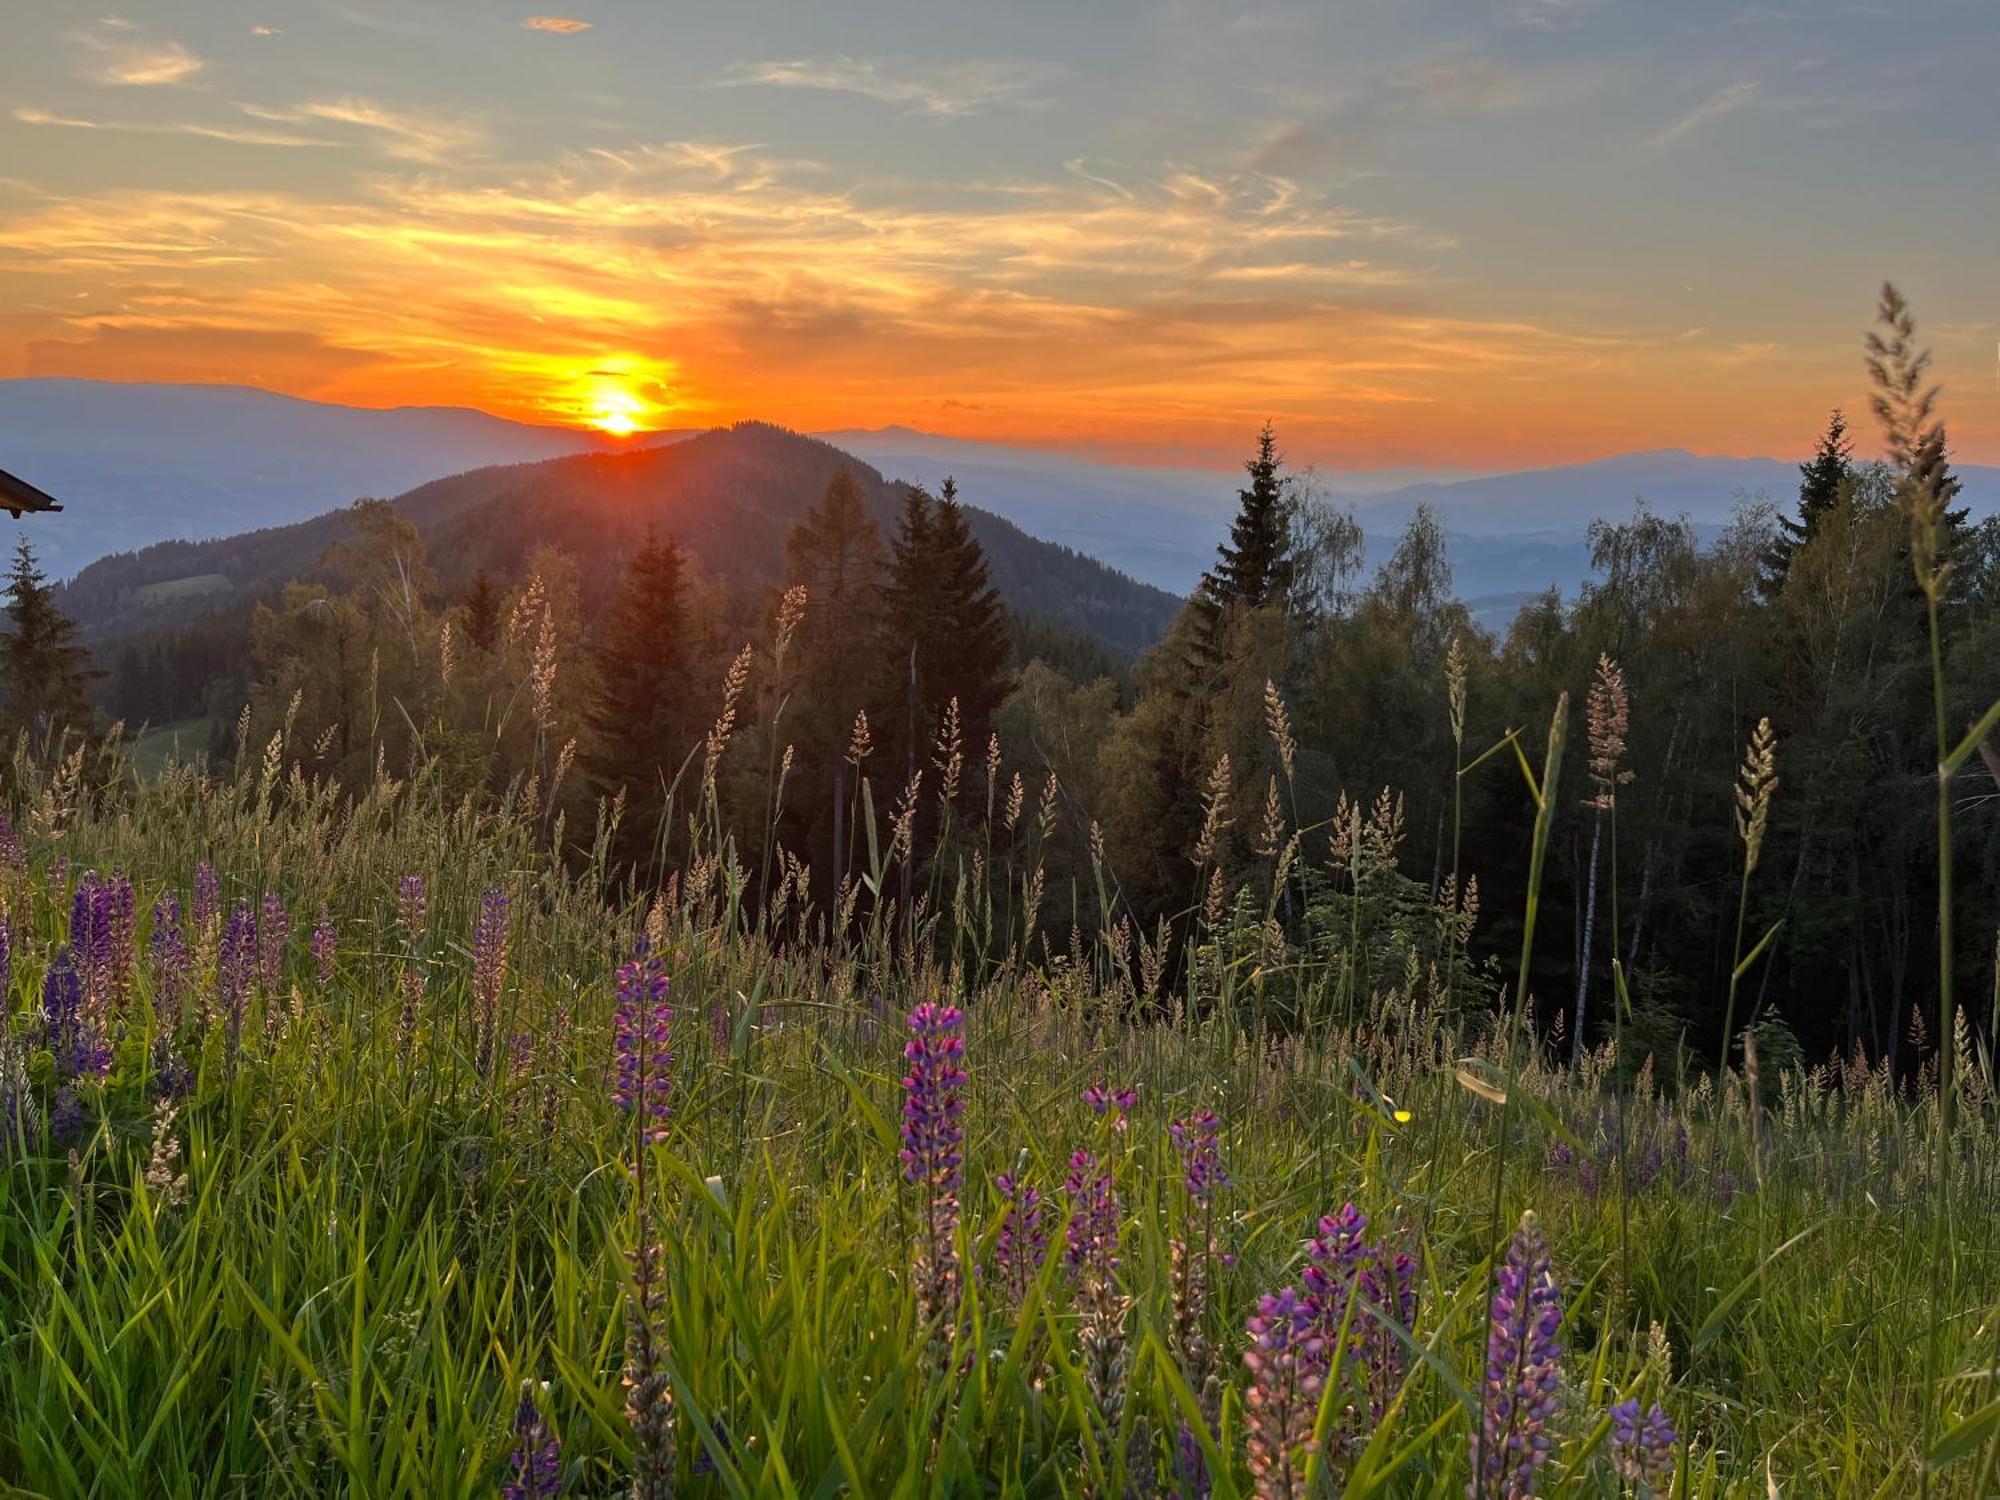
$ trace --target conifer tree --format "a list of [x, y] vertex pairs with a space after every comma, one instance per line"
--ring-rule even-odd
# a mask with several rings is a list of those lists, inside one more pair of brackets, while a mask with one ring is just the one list
[[1239, 509], [1228, 540], [1218, 546], [1218, 563], [1202, 580], [1201, 591], [1218, 612], [1239, 605], [1257, 609], [1269, 603], [1287, 603], [1291, 595], [1293, 568], [1289, 497], [1276, 447], [1274, 430], [1268, 422], [1259, 435], [1257, 455], [1245, 464], [1250, 486], [1239, 491]]
[[76, 642], [76, 626], [54, 602], [53, 591], [36, 561], [32, 546], [24, 536], [18, 540], [14, 563], [8, 578], [6, 611], [11, 627], [0, 655], [0, 680], [6, 691], [5, 722], [9, 737], [24, 729], [37, 736], [50, 729], [87, 729], [92, 716], [86, 695], [89, 682], [102, 674], [92, 668], [90, 651]]
[[[830, 820], [834, 870], [846, 871], [844, 825], [850, 800], [846, 748], [856, 714], [869, 706], [869, 682], [863, 664], [868, 657], [883, 561], [881, 535], [853, 472], [844, 466], [834, 473], [822, 498], [792, 528], [785, 542], [785, 583], [807, 589], [806, 620], [795, 648], [798, 678], [790, 719], [796, 741], [801, 784], [816, 791], [800, 802], [800, 816], [808, 819], [807, 839], [815, 838], [824, 823]], [[831, 785], [831, 803], [816, 790]]]
[[480, 569], [475, 575], [461, 610], [462, 624], [466, 638], [474, 648], [482, 652], [491, 652], [499, 640], [502, 611], [501, 593], [486, 570]]
[[627, 566], [592, 651], [595, 679], [586, 720], [591, 739], [585, 766], [604, 793], [626, 792], [625, 844], [629, 852], [650, 851], [661, 826], [666, 790], [701, 732], [696, 713], [695, 652], [689, 634], [684, 553], [678, 543], [649, 531], [644, 545]]
[[1759, 589], [1766, 601], [1775, 597], [1781, 590], [1797, 551], [1810, 539], [1823, 519], [1838, 505], [1844, 486], [1851, 482], [1853, 445], [1848, 436], [1845, 414], [1836, 407], [1812, 458], [1799, 466], [1801, 478], [1796, 519], [1782, 515], [1777, 520], [1777, 530], [1759, 563]]

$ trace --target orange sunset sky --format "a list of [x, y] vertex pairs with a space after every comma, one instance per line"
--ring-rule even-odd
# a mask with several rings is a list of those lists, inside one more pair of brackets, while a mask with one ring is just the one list
[[1269, 416], [1294, 456], [1338, 470], [1518, 468], [1643, 448], [1798, 455], [1837, 402], [1864, 411], [1859, 342], [1885, 275], [1910, 295], [1936, 352], [1958, 456], [2000, 462], [1994, 308], [1998, 28], [1980, 6], [1531, 0], [1268, 4], [600, 3], [552, 15], [485, 4], [192, 0], [97, 12], [62, 3], [13, 9], [0, 78], [0, 374], [241, 383], [356, 405], [461, 404], [536, 423], [672, 429], [755, 415], [809, 430], [893, 424], [1138, 462], [1230, 463]]

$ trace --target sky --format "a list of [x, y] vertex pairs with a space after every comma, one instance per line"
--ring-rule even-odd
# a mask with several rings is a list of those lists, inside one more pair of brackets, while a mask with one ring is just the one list
[[541, 423], [668, 430], [756, 416], [806, 430], [895, 425], [1125, 462], [1210, 465], [1241, 459], [1267, 419], [1290, 457], [1331, 470], [1497, 471], [1665, 447], [1734, 454], [1802, 454], [1836, 403], [1866, 413], [1860, 343], [1884, 277], [1909, 296], [1934, 355], [1958, 456], [1999, 463], [2000, 27], [1987, 0], [981, 0], [536, 0], [561, 9], [425, 0], [190, 0], [120, 7], [17, 0], [0, 9], [0, 374], [237, 383], [360, 406], [461, 405]]

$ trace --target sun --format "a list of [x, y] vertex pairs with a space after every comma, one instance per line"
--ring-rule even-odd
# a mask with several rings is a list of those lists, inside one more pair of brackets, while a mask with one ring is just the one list
[[644, 404], [629, 392], [615, 387], [601, 386], [591, 397], [586, 418], [590, 426], [606, 434], [623, 437], [632, 435], [640, 429], [640, 418], [645, 412]]

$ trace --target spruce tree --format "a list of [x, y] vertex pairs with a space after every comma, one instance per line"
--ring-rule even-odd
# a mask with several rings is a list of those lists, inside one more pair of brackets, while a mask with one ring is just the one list
[[1843, 412], [1836, 408], [1812, 458], [1799, 466], [1801, 478], [1796, 518], [1780, 515], [1778, 529], [1759, 561], [1759, 590], [1767, 601], [1780, 593], [1797, 551], [1813, 536], [1820, 523], [1839, 504], [1844, 486], [1852, 480], [1852, 446]]
[[12, 626], [0, 658], [0, 674], [6, 692], [5, 721], [9, 737], [24, 729], [37, 736], [49, 730], [87, 729], [93, 716], [87, 698], [88, 683], [102, 674], [92, 668], [90, 651], [76, 642], [76, 626], [54, 603], [53, 591], [38, 566], [30, 543], [24, 536], [17, 541], [16, 557], [8, 579], [6, 613]]
[[929, 704], [933, 718], [940, 716], [951, 698], [958, 698], [961, 724], [968, 742], [976, 746], [984, 741], [995, 713], [1008, 692], [1009, 618], [996, 590], [992, 587], [983, 548], [972, 535], [953, 480], [946, 479], [935, 508], [933, 544], [936, 560], [936, 583], [942, 637], [939, 680], [929, 684]]
[[689, 636], [684, 554], [678, 543], [649, 531], [644, 545], [627, 566], [592, 650], [595, 679], [586, 720], [591, 737], [585, 768], [608, 796], [623, 788], [626, 795], [626, 848], [631, 853], [649, 852], [659, 831], [665, 792], [700, 732], [695, 713], [694, 651]]
[[461, 610], [461, 617], [466, 638], [474, 648], [482, 652], [491, 652], [499, 641], [503, 600], [501, 594], [488, 573], [481, 568], [475, 575]]
[[1218, 564], [1202, 579], [1201, 592], [1218, 612], [1239, 605], [1251, 608], [1289, 601], [1292, 588], [1290, 501], [1272, 426], [1268, 422], [1259, 435], [1257, 455], [1245, 464], [1250, 486], [1239, 491], [1239, 509], [1228, 540], [1218, 546]]

